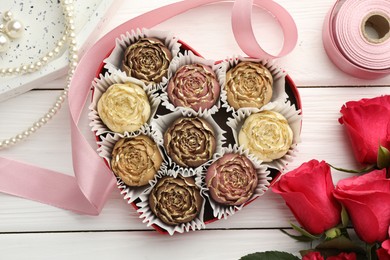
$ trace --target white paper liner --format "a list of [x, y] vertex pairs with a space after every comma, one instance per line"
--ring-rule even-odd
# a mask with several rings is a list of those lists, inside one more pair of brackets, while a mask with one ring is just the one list
[[[174, 60], [173, 59], [169, 68], [169, 75], [173, 76], [180, 67], [191, 64], [197, 63], [205, 65], [209, 67], [213, 70], [217, 77], [218, 82], [220, 86], [221, 90], [224, 83], [223, 79], [224, 79], [224, 73], [220, 64], [216, 65], [214, 61], [205, 59], [195, 55], [192, 51], [185, 51], [184, 55], [180, 53]], [[162, 101], [162, 105], [166, 107], [169, 111], [188, 110], [194, 110], [186, 107], [175, 107], [170, 101], [166, 91], [167, 89], [167, 85], [163, 88], [163, 92], [160, 97]], [[204, 115], [211, 115], [217, 112], [221, 105], [221, 99], [219, 96], [216, 102], [210, 109], [200, 110], [195, 112]]]
[[[249, 61], [259, 63], [266, 67], [271, 73], [273, 77], [273, 88], [272, 86], [273, 92], [271, 102], [284, 102], [287, 100], [288, 96], [285, 90], [285, 78], [288, 74], [280, 68], [271, 60], [245, 58], [241, 56], [236, 57], [228, 58], [222, 62], [221, 67], [222, 65], [222, 76], [221, 80], [223, 81], [221, 92], [222, 107], [226, 108], [229, 113], [230, 111], [237, 112], [234, 108], [230, 106], [227, 100], [227, 93], [225, 89], [226, 79], [226, 73], [232, 68], [236, 66], [239, 62], [244, 61]], [[237, 109], [239, 110], [243, 108]]]
[[289, 125], [292, 130], [293, 134], [293, 141], [291, 146], [289, 150], [282, 158], [276, 159], [271, 162], [264, 163], [267, 167], [276, 169], [282, 173], [287, 170], [288, 163], [292, 161], [295, 156], [297, 144], [301, 142], [300, 135], [302, 118], [301, 111], [296, 109], [294, 105], [291, 105], [290, 101], [285, 102], [271, 102], [267, 104], [260, 109], [252, 108], [244, 109], [240, 109], [233, 113], [233, 117], [228, 119], [227, 125], [231, 127], [234, 139], [236, 144], [238, 144], [238, 134], [247, 117], [254, 113], [266, 110], [277, 112], [283, 115], [287, 120]]
[[[229, 216], [242, 209], [247, 202], [255, 199], [263, 195], [268, 189], [270, 185], [271, 177], [269, 177], [270, 171], [267, 170], [267, 166], [263, 165], [259, 160], [248, 152], [248, 150], [243, 150], [243, 148], [236, 145], [230, 145], [222, 149], [221, 153], [215, 154], [212, 160], [204, 166], [203, 173], [195, 178], [198, 185], [201, 185], [203, 193], [208, 199], [213, 210], [213, 215], [219, 219], [223, 218], [225, 219]], [[224, 155], [229, 153], [239, 154], [248, 158], [252, 163], [257, 173], [258, 179], [258, 184], [253, 194], [249, 200], [241, 205], [233, 206], [223, 205], [219, 203], [214, 201], [209, 194], [209, 190], [205, 182], [205, 179], [208, 167]]]
[[[109, 73], [114, 73], [118, 71], [122, 71], [121, 69], [125, 51], [126, 51], [127, 47], [136, 42], [142, 38], [151, 37], [156, 38], [162, 41], [167, 48], [171, 51], [172, 56], [172, 60], [176, 57], [180, 50], [181, 45], [176, 37], [174, 37], [172, 33], [164, 31], [151, 30], [144, 28], [142, 29], [131, 30], [131, 31], [121, 35], [120, 37], [116, 39], [116, 45], [111, 53], [103, 62], [105, 63], [104, 68], [108, 70]], [[170, 76], [168, 73], [168, 78], [164, 77], [160, 83], [153, 83], [148, 86], [155, 90], [161, 88], [161, 86], [166, 84]]]
[[132, 77], [128, 77], [125, 73], [121, 72], [116, 72], [118, 73], [110, 74], [106, 73], [105, 76], [101, 75], [92, 82], [92, 86], [94, 87], [93, 99], [89, 107], [90, 111], [88, 117], [89, 115], [91, 129], [94, 131], [97, 136], [107, 133], [115, 133], [106, 126], [101, 119], [98, 113], [97, 108], [97, 104], [103, 93], [112, 85], [116, 83], [124, 83], [128, 82], [136, 84], [143, 87], [148, 97], [149, 103], [151, 107], [151, 113], [149, 119], [146, 124], [150, 124], [150, 122], [155, 114], [160, 103], [160, 99], [158, 98], [158, 94], [153, 90], [145, 85], [143, 82]]
[[[203, 218], [206, 199], [200, 191], [200, 194], [203, 199], [203, 203], [200, 211], [197, 217], [193, 220], [189, 222], [173, 226], [166, 224], [156, 217], [156, 215], [151, 211], [148, 200], [149, 200], [149, 195], [151, 191], [158, 181], [160, 179], [165, 176], [170, 176], [176, 178], [179, 174], [185, 177], [192, 177], [190, 176], [186, 176], [180, 171], [168, 170], [160, 171], [153, 181], [151, 181], [150, 185], [140, 197], [141, 202], [137, 203], [138, 208], [137, 212], [140, 213], [140, 218], [143, 218], [143, 223], [147, 223], [147, 226], [156, 225], [164, 229], [172, 236], [175, 232], [180, 233], [198, 230], [205, 228], [205, 224]], [[196, 183], [200, 190], [201, 191], [201, 187]], [[192, 176], [196, 177], [195, 176], [195, 171]]]
[[[106, 161], [110, 168], [111, 168], [112, 151], [117, 141], [123, 138], [135, 137], [141, 135], [145, 135], [151, 138], [155, 142], [157, 146], [160, 151], [161, 156], [163, 157], [162, 144], [163, 146], [163, 139], [161, 133], [153, 130], [149, 127], [143, 127], [139, 130], [135, 132], [123, 134], [117, 134], [119, 133], [111, 134], [107, 134], [106, 136], [102, 136], [100, 142], [98, 142], [99, 147], [97, 150], [99, 155]], [[138, 198], [139, 198], [140, 194], [149, 186], [134, 187], [130, 187], [125, 184], [118, 176], [117, 179], [117, 187], [121, 190], [121, 194], [124, 195], [124, 199], [128, 200], [128, 203], [131, 203]], [[159, 171], [166, 170], [166, 163], [163, 162], [161, 166]]]
[[[199, 117], [205, 120], [210, 124], [214, 131], [216, 140], [216, 148], [215, 153], [221, 153], [222, 147], [226, 140], [224, 136], [225, 131], [218, 125], [210, 115], [202, 115], [192, 110], [181, 110], [181, 109], [171, 113], [161, 116], [151, 122], [152, 128], [159, 132], [163, 135], [176, 119], [180, 117]], [[168, 155], [167, 160], [168, 168], [173, 170], [186, 172], [187, 171], [195, 171], [203, 165], [201, 165], [195, 168], [188, 168], [180, 166], [173, 161]], [[167, 155], [165, 148], [163, 148], [166, 155]]]

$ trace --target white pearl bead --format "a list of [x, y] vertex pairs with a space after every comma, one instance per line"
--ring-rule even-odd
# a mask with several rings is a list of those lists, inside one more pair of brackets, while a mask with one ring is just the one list
[[8, 21], [12, 20], [13, 15], [11, 11], [7, 11], [3, 13], [3, 19], [4, 21]]
[[58, 108], [56, 107], [54, 107], [50, 109], [49, 112], [53, 115], [54, 115], [58, 112]]
[[42, 123], [40, 122], [35, 122], [34, 124], [35, 130], [36, 130], [42, 126]]
[[43, 64], [39, 61], [38, 60], [35, 64], [35, 66], [38, 70], [42, 65]]
[[35, 65], [34, 64], [30, 64], [28, 68], [29, 73], [30, 72], [34, 72], [35, 70]]
[[9, 37], [14, 39], [19, 38], [23, 35], [24, 29], [24, 27], [22, 23], [18, 20], [11, 20], [7, 22], [4, 29], [7, 34]]
[[60, 109], [62, 105], [62, 102], [59, 102], [57, 101], [54, 106], [56, 108]]
[[0, 52], [4, 52], [8, 50], [9, 48], [9, 40], [8, 38], [4, 33], [0, 32]]

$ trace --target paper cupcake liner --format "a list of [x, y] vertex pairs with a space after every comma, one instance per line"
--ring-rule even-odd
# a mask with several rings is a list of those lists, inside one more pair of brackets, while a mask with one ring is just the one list
[[300, 136], [301, 124], [302, 118], [301, 111], [296, 109], [294, 105], [291, 105], [290, 101], [285, 102], [271, 102], [267, 104], [260, 109], [253, 108], [247, 109], [240, 109], [233, 113], [233, 117], [228, 119], [227, 124], [232, 130], [233, 136], [236, 144], [238, 144], [238, 134], [247, 117], [254, 113], [266, 110], [277, 112], [283, 115], [287, 120], [289, 125], [292, 130], [293, 134], [293, 139], [292, 144], [289, 150], [282, 158], [276, 159], [271, 162], [264, 162], [263, 164], [270, 168], [274, 168], [281, 172], [283, 172], [287, 170], [286, 166], [292, 161], [295, 156], [297, 144], [301, 141]]
[[[212, 160], [203, 167], [203, 174], [196, 177], [196, 182], [202, 187], [202, 191], [208, 199], [212, 209], [213, 209], [213, 215], [219, 219], [223, 218], [225, 219], [229, 216], [242, 209], [247, 202], [252, 200], [263, 195], [267, 191], [269, 186], [272, 179], [273, 178], [269, 177], [270, 171], [267, 170], [267, 166], [263, 165], [259, 160], [252, 155], [246, 150], [243, 150], [243, 148], [236, 145], [230, 145], [227, 147], [222, 149], [221, 153], [215, 154]], [[248, 158], [252, 162], [257, 174], [258, 178], [258, 183], [256, 188], [253, 194], [249, 200], [241, 205], [233, 206], [223, 205], [213, 200], [209, 193], [209, 190], [206, 184], [205, 179], [206, 173], [209, 166], [220, 158], [224, 155], [229, 153], [239, 154]]]
[[89, 115], [88, 115], [91, 122], [90, 124], [92, 131], [94, 131], [97, 136], [108, 133], [115, 133], [106, 126], [101, 119], [98, 113], [97, 109], [97, 105], [99, 100], [104, 92], [112, 85], [116, 83], [124, 83], [128, 82], [136, 84], [143, 87], [148, 97], [149, 103], [151, 107], [151, 113], [149, 119], [146, 124], [150, 124], [151, 121], [155, 114], [160, 103], [160, 99], [158, 98], [158, 94], [154, 91], [146, 86], [143, 82], [132, 77], [128, 77], [125, 73], [118, 72], [114, 74], [110, 74], [100, 75], [100, 78], [97, 78], [91, 83], [94, 88], [93, 98], [91, 103], [89, 107], [90, 111]]
[[[193, 220], [189, 222], [180, 224], [174, 226], [168, 225], [163, 222], [154, 214], [150, 208], [149, 203], [149, 195], [152, 190], [157, 183], [159, 179], [165, 176], [170, 176], [176, 178], [179, 174], [186, 178], [191, 176], [183, 176], [181, 171], [168, 170], [164, 170], [159, 172], [159, 173], [151, 183], [149, 187], [139, 196], [141, 202], [137, 203], [138, 208], [137, 212], [140, 213], [140, 218], [143, 219], [143, 223], [147, 223], [147, 226], [155, 225], [167, 231], [171, 236], [176, 232], [181, 233], [198, 230], [205, 228], [205, 224], [203, 218], [206, 199], [205, 198], [201, 191], [200, 194], [203, 199], [203, 203], [200, 211], [197, 217]], [[200, 190], [202, 188], [196, 183]]]
[[[131, 31], [121, 35], [120, 37], [116, 39], [116, 45], [111, 53], [103, 62], [105, 63], [104, 68], [108, 70], [109, 73], [116, 73], [117, 71], [121, 71], [122, 65], [122, 61], [127, 47], [136, 42], [140, 39], [150, 37], [156, 38], [162, 41], [167, 48], [171, 51], [172, 56], [172, 60], [176, 57], [180, 50], [181, 45], [176, 37], [174, 37], [172, 33], [164, 31], [151, 30], [143, 28], [141, 31], [141, 29], [131, 30]], [[160, 89], [168, 81], [169, 75], [168, 73], [168, 78], [164, 77], [161, 83], [153, 83], [148, 86], [154, 90]]]
[[[141, 135], [145, 135], [149, 137], [156, 143], [159, 150], [163, 158], [163, 153], [162, 149], [163, 139], [161, 133], [155, 131], [150, 128], [152, 127], [142, 127], [141, 129], [135, 132], [123, 134], [117, 134], [119, 133], [111, 134], [107, 134], [106, 136], [102, 136], [100, 142], [98, 142], [99, 147], [97, 151], [99, 155], [104, 159], [111, 169], [111, 165], [112, 153], [113, 149], [118, 140], [122, 138], [128, 138], [135, 137]], [[137, 199], [144, 191], [147, 186], [136, 187], [132, 187], [128, 186], [117, 176], [117, 187], [121, 190], [121, 194], [124, 195], [124, 199], [128, 200], [128, 203], [131, 203]], [[161, 166], [159, 172], [167, 169], [166, 163], [163, 162]]]
[[[178, 117], [199, 117], [207, 121], [212, 127], [214, 131], [216, 140], [216, 148], [215, 153], [220, 153], [224, 144], [226, 140], [224, 136], [225, 131], [220, 128], [220, 127], [210, 115], [201, 115], [192, 110], [178, 110], [171, 113], [161, 116], [151, 122], [152, 128], [161, 133], [163, 137], [166, 131]], [[170, 158], [165, 150], [165, 147], [163, 146], [167, 159], [168, 168], [171, 169], [184, 172], [189, 171], [196, 171], [200, 167], [202, 167], [202, 165], [195, 168], [189, 168], [183, 167], [177, 164]]]
[[[218, 82], [222, 90], [223, 82], [224, 84], [223, 77], [224, 77], [221, 65], [215, 65], [215, 62], [211, 60], [207, 60], [201, 57], [197, 56], [190, 51], [185, 51], [184, 55], [179, 53], [178, 57], [174, 58], [171, 62], [169, 69], [169, 75], [173, 76], [180, 67], [191, 64], [197, 63], [205, 65], [209, 67], [213, 70], [217, 77]], [[166, 107], [169, 111], [188, 110], [195, 111], [190, 108], [182, 107], [175, 107], [170, 101], [168, 95], [166, 91], [167, 89], [167, 85], [163, 87], [163, 92], [160, 97], [162, 101], [162, 105]], [[200, 110], [196, 112], [202, 115], [211, 115], [216, 113], [220, 107], [221, 103], [220, 97], [219, 96], [216, 102], [210, 109]]]
[[221, 66], [222, 68], [221, 79], [223, 83], [223, 86], [221, 90], [221, 95], [222, 107], [226, 108], [229, 113], [231, 111], [236, 112], [236, 109], [230, 106], [227, 100], [227, 93], [225, 89], [226, 79], [226, 73], [232, 68], [236, 66], [239, 62], [244, 61], [249, 61], [259, 63], [268, 69], [271, 73], [273, 77], [273, 92], [271, 102], [283, 102], [287, 101], [288, 96], [285, 90], [285, 77], [288, 75], [271, 60], [257, 59], [245, 58], [241, 56], [236, 57], [228, 58], [222, 62]]

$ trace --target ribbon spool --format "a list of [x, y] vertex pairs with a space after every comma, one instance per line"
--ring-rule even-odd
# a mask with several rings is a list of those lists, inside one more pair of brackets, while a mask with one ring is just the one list
[[324, 47], [329, 57], [336, 66], [346, 73], [358, 78], [367, 79], [377, 79], [386, 76], [390, 74], [390, 7], [390, 2], [383, 0], [373, 0], [369, 1], [353, 0], [345, 0], [341, 1], [337, 1], [326, 16], [323, 28], [323, 41]]

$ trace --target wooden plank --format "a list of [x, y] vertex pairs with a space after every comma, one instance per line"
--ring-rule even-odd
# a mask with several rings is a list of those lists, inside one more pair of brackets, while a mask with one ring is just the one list
[[[351, 149], [342, 126], [337, 122], [341, 105], [349, 100], [357, 100], [364, 97], [369, 98], [383, 94], [390, 93], [390, 87], [369, 87], [365, 88], [300, 88], [303, 106], [303, 113], [302, 142], [298, 147], [299, 151], [296, 158], [290, 165], [290, 169], [294, 169], [304, 162], [314, 158], [327, 161], [337, 166], [347, 168], [354, 168], [358, 167], [351, 153]], [[18, 198], [4, 194], [0, 194], [0, 232], [46, 231], [71, 230], [138, 230], [146, 229], [133, 208], [124, 202], [118, 191], [114, 191], [101, 215], [97, 217], [83, 216], [42, 204]], [[6, 150], [0, 151], [0, 155], [45, 167], [68, 174], [72, 174], [70, 142], [67, 111], [63, 108], [55, 118], [24, 143]], [[207, 228], [269, 228], [288, 227], [290, 221], [295, 220], [281, 198], [269, 191], [265, 196], [249, 205], [242, 211], [227, 219], [210, 224]], [[0, 119], [1, 124], [0, 139], [7, 138], [31, 124], [34, 120], [43, 114], [58, 94], [58, 91], [33, 91], [7, 101], [0, 104]], [[350, 175], [344, 173], [334, 172], [335, 181]], [[89, 132], [88, 121], [84, 115], [82, 128]], [[94, 142], [92, 135], [89, 139]]]
[[99, 260], [128, 258], [130, 259], [238, 259], [244, 255], [260, 251], [277, 250], [290, 252], [299, 255], [299, 250], [309, 248], [308, 243], [297, 242], [277, 230], [226, 230], [222, 231], [210, 231], [192, 232], [191, 234], [177, 235], [170, 237], [152, 232], [105, 232], [97, 233], [93, 232], [79, 233], [15, 234], [0, 235], [0, 259], [26, 259], [35, 260], [54, 259], [59, 260], [64, 259], [92, 259]]

